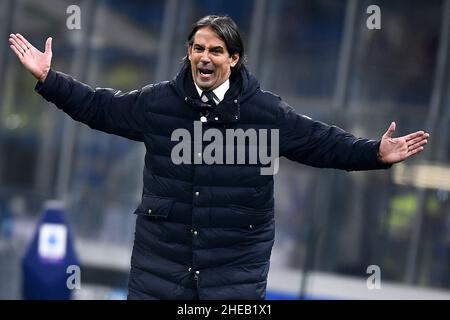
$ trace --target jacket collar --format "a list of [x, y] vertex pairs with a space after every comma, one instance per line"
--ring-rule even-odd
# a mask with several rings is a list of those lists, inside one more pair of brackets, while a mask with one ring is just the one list
[[219, 124], [240, 122], [240, 107], [242, 102], [254, 94], [259, 88], [259, 84], [255, 78], [250, 74], [244, 66], [238, 72], [232, 72], [230, 79], [230, 86], [223, 99], [216, 107], [212, 107], [208, 104], [202, 102], [195, 87], [189, 64], [184, 64], [177, 76], [170, 82], [180, 97], [184, 100], [186, 104], [195, 110], [199, 115], [199, 120], [203, 115], [208, 123], [215, 123]]

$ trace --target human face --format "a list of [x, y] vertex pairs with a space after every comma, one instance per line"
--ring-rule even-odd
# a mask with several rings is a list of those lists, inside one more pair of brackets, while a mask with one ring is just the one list
[[219, 37], [211, 27], [202, 27], [195, 33], [192, 45], [189, 46], [188, 51], [188, 59], [190, 60], [192, 75], [195, 82], [202, 90], [214, 90], [228, 79], [231, 73], [231, 67], [234, 67], [237, 63], [239, 59], [239, 54], [230, 55], [223, 40]]

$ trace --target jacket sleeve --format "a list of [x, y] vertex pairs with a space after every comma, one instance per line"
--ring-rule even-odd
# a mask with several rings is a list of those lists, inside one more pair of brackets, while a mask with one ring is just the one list
[[284, 156], [291, 160], [315, 167], [342, 169], [349, 171], [363, 170], [382, 169], [390, 168], [392, 166], [380, 162], [377, 157], [379, 148], [380, 141], [358, 138], [335, 126], [330, 126], [319, 121], [315, 121], [308, 117], [298, 114], [288, 105], [284, 102], [280, 100], [280, 112], [277, 120], [279, 131], [280, 156]]
[[51, 69], [49, 72], [45, 81], [36, 83], [35, 91], [41, 95], [48, 101], [53, 103], [60, 109], [69, 115], [74, 119], [83, 123], [94, 129], [121, 136], [134, 140], [143, 141], [143, 130], [144, 126], [145, 112], [138, 102], [142, 90], [137, 90], [126, 93], [122, 93], [121, 91], [107, 88], [101, 88], [93, 89], [87, 85], [78, 81], [63, 73], [55, 71]]

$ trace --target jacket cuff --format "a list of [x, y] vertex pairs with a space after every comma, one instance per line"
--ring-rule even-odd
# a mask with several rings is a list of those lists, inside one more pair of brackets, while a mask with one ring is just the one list
[[57, 72], [52, 69], [50, 69], [44, 82], [38, 81], [35, 86], [34, 90], [45, 98], [47, 99], [51, 92], [51, 90], [54, 86], [57, 79]]
[[382, 169], [388, 169], [392, 167], [392, 164], [387, 164], [381, 161], [379, 155], [379, 149], [381, 144], [381, 140], [379, 140], [375, 146], [376, 158], [377, 163], [380, 167]]

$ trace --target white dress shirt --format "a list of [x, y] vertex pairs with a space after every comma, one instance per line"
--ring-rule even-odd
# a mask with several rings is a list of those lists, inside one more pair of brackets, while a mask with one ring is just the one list
[[[217, 106], [223, 99], [225, 94], [229, 88], [229, 79], [228, 79], [218, 87], [212, 91], [214, 94], [214, 100]], [[200, 89], [198, 85], [197, 85], [194, 80], [194, 83], [200, 97], [201, 97], [204, 90]]]

